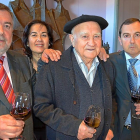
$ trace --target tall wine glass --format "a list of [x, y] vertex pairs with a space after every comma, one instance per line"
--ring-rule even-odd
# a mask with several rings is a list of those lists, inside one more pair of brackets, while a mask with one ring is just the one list
[[[99, 127], [101, 120], [101, 113], [100, 108], [92, 105], [90, 106], [89, 107], [87, 111], [85, 116], [84, 121], [87, 125], [94, 128], [95, 129]], [[95, 140], [95, 137], [93, 136], [92, 140]]]
[[[140, 87], [137, 89], [139, 90], [131, 91], [131, 98], [134, 104], [135, 103], [140, 103]], [[134, 114], [132, 114], [132, 117], [136, 119], [140, 119], [140, 115]]]
[[[25, 93], [19, 92], [15, 94], [15, 101], [13, 105], [12, 106], [12, 110], [11, 108], [10, 114], [17, 120], [24, 120], [27, 115], [28, 115], [31, 110], [31, 104], [30, 95], [27, 93]], [[21, 135], [15, 138], [10, 139], [12, 140], [27, 140]]]

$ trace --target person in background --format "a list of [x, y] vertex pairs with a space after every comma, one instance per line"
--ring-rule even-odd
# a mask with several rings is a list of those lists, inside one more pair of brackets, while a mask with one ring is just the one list
[[[108, 61], [105, 63], [97, 57], [100, 51], [102, 42], [102, 30], [106, 28], [108, 25], [107, 21], [101, 17], [89, 15], [83, 15], [70, 21], [65, 25], [64, 30], [65, 32], [71, 34], [69, 35], [72, 45], [72, 46], [63, 53], [60, 60], [58, 62], [54, 62], [50, 61], [48, 64], [44, 64], [39, 73], [37, 82], [35, 88], [35, 100], [34, 111], [36, 116], [47, 125], [47, 136], [48, 140], [72, 140], [79, 139], [79, 140], [91, 138], [94, 136], [96, 140], [104, 140], [110, 127], [110, 125], [112, 114], [112, 98], [114, 75], [114, 70], [110, 62]], [[100, 125], [96, 130], [93, 128], [86, 125], [84, 121], [85, 114], [87, 110], [90, 105], [100, 106], [101, 110], [101, 121]], [[44, 63], [39, 61], [39, 68]], [[93, 134], [96, 132], [96, 135]]]
[[[61, 52], [57, 50], [49, 49], [52, 48], [53, 42], [52, 28], [45, 22], [40, 20], [34, 20], [30, 22], [29, 22], [24, 29], [23, 36], [23, 43], [25, 50], [25, 54], [30, 58], [32, 65], [33, 63], [33, 68], [37, 71], [38, 64], [37, 64], [39, 59], [40, 59], [43, 52], [46, 48], [46, 52], [47, 58], [48, 60], [48, 56], [53, 62], [53, 60], [58, 61], [56, 60], [60, 59]], [[34, 115], [33, 114], [34, 129], [34, 133], [36, 137], [37, 140], [45, 140], [46, 138], [46, 125], [42, 122]], [[34, 81], [34, 86], [36, 82], [37, 81]]]
[[46, 22], [39, 20], [34, 20], [30, 22], [26, 25], [26, 26], [23, 33], [23, 43], [25, 50], [25, 54], [30, 58], [33, 65], [33, 69], [34, 68], [36, 72], [37, 70], [37, 63], [39, 59], [40, 59], [43, 52], [46, 48], [46, 55], [51, 58], [52, 62], [53, 60], [58, 61], [56, 60], [60, 59], [61, 52], [57, 50], [49, 49], [52, 48], [53, 42], [53, 38], [52, 29]]
[[29, 116], [27, 120], [25, 120], [25, 122], [21, 120], [17, 120], [10, 115], [10, 111], [12, 107], [13, 100], [11, 100], [15, 95], [16, 92], [25, 92], [29, 93], [32, 98], [32, 89], [31, 84], [32, 86], [32, 80], [33, 70], [27, 57], [8, 49], [10, 48], [12, 42], [13, 30], [13, 17], [11, 12], [8, 7], [1, 3], [0, 4], [0, 139], [7, 140], [11, 139], [9, 138], [14, 138], [18, 136], [22, 133], [22, 134], [26, 139], [27, 140], [33, 140], [33, 128], [32, 115]]
[[[135, 105], [132, 101], [131, 96], [131, 91], [134, 86], [137, 86], [137, 89], [140, 85], [140, 20], [136, 18], [129, 18], [124, 21], [121, 26], [120, 26], [118, 39], [123, 48], [123, 51], [110, 54], [109, 60], [111, 61], [114, 66], [116, 70], [115, 83], [115, 91], [116, 95], [114, 99], [112, 100], [117, 101], [113, 103], [114, 112], [114, 119], [112, 123], [111, 129], [110, 129], [106, 140], [112, 140], [110, 139], [117, 140], [140, 140], [140, 119], [137, 119], [132, 117], [132, 113], [140, 114], [140, 104], [135, 103]], [[128, 74], [131, 68], [131, 60], [135, 60], [136, 59], [134, 66], [135, 71], [137, 74], [138, 81], [135, 85], [131, 86], [132, 84], [130, 81], [129, 75]], [[107, 57], [106, 56], [106, 54], [104, 50], [101, 51], [101, 56]]]

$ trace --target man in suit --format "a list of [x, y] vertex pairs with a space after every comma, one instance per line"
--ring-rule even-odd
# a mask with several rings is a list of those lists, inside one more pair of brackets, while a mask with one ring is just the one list
[[[72, 46], [62, 54], [61, 58], [58, 62], [54, 62], [50, 61], [49, 64], [45, 64], [41, 69], [38, 78], [35, 89], [35, 100], [34, 111], [37, 117], [39, 117], [47, 126], [47, 136], [48, 140], [74, 140], [78, 139], [80, 140], [89, 138], [92, 138], [95, 131], [92, 127], [87, 126], [83, 121], [87, 110], [90, 105], [99, 106], [101, 110], [101, 122], [98, 128], [96, 129], [96, 135], [94, 135], [95, 139], [104, 140], [109, 129], [112, 115], [112, 92], [114, 77], [114, 69], [109, 61], [105, 63], [96, 56], [100, 53], [102, 39], [101, 38], [101, 31], [106, 28], [108, 24], [106, 20], [101, 17], [87, 15], [83, 15], [79, 17], [68, 22], [64, 27], [64, 31], [70, 34], [69, 36], [72, 43]], [[40, 66], [44, 62], [40, 62]]]
[[114, 134], [114, 136], [113, 140], [140, 140], [140, 120], [138, 119], [134, 119], [132, 116], [133, 113], [140, 114], [140, 104], [135, 104], [131, 102], [131, 95], [128, 75], [128, 71], [130, 67], [130, 64], [129, 59], [138, 59], [134, 66], [138, 76], [138, 81], [136, 85], [138, 88], [140, 85], [140, 20], [135, 18], [131, 18], [126, 20], [125, 20], [122, 24], [119, 31], [119, 35], [118, 39], [124, 50], [123, 51], [111, 54], [109, 58], [113, 64], [116, 70], [115, 84], [116, 98], [115, 96], [116, 103], [114, 103], [114, 107], [116, 111], [114, 113], [114, 121], [113, 121], [111, 129], [108, 134], [107, 140], [111, 140]]
[[[27, 57], [21, 55], [13, 51], [7, 50], [9, 49], [12, 42], [13, 22], [12, 15], [8, 7], [0, 3], [0, 59], [4, 58], [3, 62], [3, 66], [1, 65], [0, 67], [3, 67], [8, 76], [8, 80], [10, 80], [10, 84], [8, 86], [10, 85], [14, 91], [12, 95], [11, 94], [12, 98], [16, 92], [25, 92], [29, 93], [32, 98], [31, 78], [32, 76], [32, 68], [27, 58]], [[10, 115], [10, 111], [12, 107], [10, 100], [7, 99], [5, 92], [4, 94], [4, 89], [2, 85], [2, 82], [0, 82], [0, 139], [8, 140], [10, 138], [14, 138], [22, 133], [22, 134], [26, 139], [27, 140], [33, 140], [33, 130], [32, 115], [30, 115], [28, 119], [24, 121], [15, 119]], [[0, 77], [2, 77], [2, 73], [0, 73]]]

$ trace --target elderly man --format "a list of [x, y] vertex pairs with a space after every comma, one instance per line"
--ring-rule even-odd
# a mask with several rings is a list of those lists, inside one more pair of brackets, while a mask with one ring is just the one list
[[[22, 92], [28, 92], [31, 96], [32, 97], [31, 81], [32, 71], [29, 63], [27, 57], [20, 55], [13, 51], [8, 51], [12, 42], [13, 22], [12, 15], [8, 7], [0, 3], [0, 139], [8, 140], [9, 138], [13, 138], [21, 134], [22, 130], [23, 131], [22, 135], [26, 137], [26, 140], [33, 140], [33, 130], [32, 115], [24, 122], [20, 120], [15, 120], [12, 116], [8, 115], [10, 114], [10, 110], [12, 107], [12, 100], [10, 100], [10, 97], [15, 97], [14, 93], [21, 91]], [[3, 73], [7, 78], [6, 79], [3, 77]], [[4, 73], [1, 71], [4, 70]], [[7, 89], [4, 87], [8, 87]]]
[[[79, 17], [70, 21], [65, 25], [64, 30], [65, 32], [70, 34], [69, 36], [72, 43], [71, 47], [63, 53], [61, 58], [58, 62], [54, 62], [50, 61], [49, 64], [45, 64], [41, 69], [38, 78], [35, 89], [35, 102], [34, 109], [36, 116], [40, 118], [47, 126], [47, 136], [48, 140], [73, 140], [78, 139], [80, 140], [85, 139], [92, 138], [95, 132], [94, 138], [100, 140], [104, 140], [108, 131], [110, 127], [111, 118], [112, 114], [112, 90], [114, 78], [114, 70], [110, 62], [108, 61], [105, 63], [96, 56], [100, 53], [102, 38], [102, 30], [106, 28], [108, 25], [107, 21], [101, 17], [88, 15], [83, 15]], [[87, 110], [90, 105], [99, 106], [101, 110], [101, 121], [100, 125], [96, 130], [93, 128], [86, 125], [83, 121]], [[42, 65], [43, 61], [39, 64]]]

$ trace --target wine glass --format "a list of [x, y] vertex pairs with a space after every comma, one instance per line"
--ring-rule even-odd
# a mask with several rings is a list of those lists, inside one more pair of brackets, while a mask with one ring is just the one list
[[[17, 120], [24, 120], [27, 115], [28, 115], [31, 110], [31, 104], [30, 95], [27, 93], [25, 93], [19, 92], [15, 94], [15, 100], [13, 104], [12, 103], [12, 108], [10, 112], [11, 115]], [[25, 140], [25, 138], [21, 135], [15, 138], [10, 139], [12, 140]]]
[[[139, 88], [136, 90], [131, 91], [131, 98], [134, 104], [135, 103], [140, 103], [140, 85]], [[136, 119], [140, 119], [140, 115], [134, 114], [132, 114], [132, 117]]]
[[[84, 121], [87, 125], [94, 128], [95, 129], [99, 127], [101, 120], [101, 114], [100, 107], [97, 107], [92, 105], [90, 106], [89, 107], [87, 111], [85, 116]], [[93, 140], [95, 140], [94, 135], [92, 139]]]

